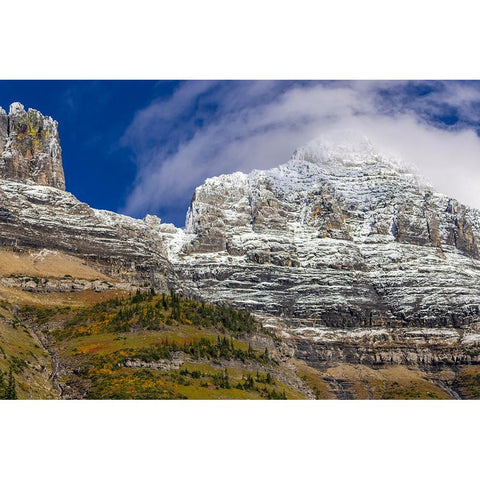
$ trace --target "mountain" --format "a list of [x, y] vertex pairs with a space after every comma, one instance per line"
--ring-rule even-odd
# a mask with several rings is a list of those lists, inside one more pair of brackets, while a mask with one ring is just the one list
[[316, 366], [333, 361], [345, 361], [370, 365], [398, 364], [431, 366], [479, 363], [478, 328], [480, 297], [480, 212], [436, 192], [410, 168], [397, 159], [381, 153], [365, 138], [344, 134], [314, 141], [296, 151], [289, 162], [271, 170], [225, 175], [209, 179], [196, 190], [188, 212], [185, 232], [178, 231], [169, 244], [169, 258], [182, 281], [190, 290], [210, 301], [223, 301], [258, 312], [264, 321], [295, 344], [296, 356]]
[[[238, 173], [210, 179], [196, 191], [187, 216], [187, 226], [180, 249], [172, 250], [169, 256], [192, 288], [270, 313], [298, 319], [316, 318], [318, 324], [334, 327], [384, 326], [461, 326], [478, 317], [480, 219], [479, 212], [433, 191], [408, 169], [377, 153], [366, 139], [361, 144], [337, 146], [313, 143], [297, 151], [288, 163], [268, 171], [255, 171], [248, 175]], [[189, 271], [203, 272], [214, 265], [217, 270], [200, 276]], [[234, 274], [238, 270], [250, 272], [242, 278]]]
[[[480, 212], [434, 191], [410, 166], [378, 149], [367, 139], [352, 133], [322, 137], [297, 150], [288, 162], [270, 170], [211, 177], [195, 190], [183, 230], [149, 215], [143, 221], [91, 208], [66, 191], [56, 122], [34, 110], [25, 111], [21, 104], [13, 104], [8, 115], [0, 109], [0, 295], [4, 298], [3, 316], [6, 329], [23, 318], [27, 336], [52, 360], [51, 391], [67, 392], [71, 399], [89, 396], [84, 365], [72, 360], [72, 348], [80, 348], [76, 336], [62, 341], [61, 325], [69, 326], [89, 310], [88, 323], [73, 331], [89, 340], [88, 361], [122, 346], [117, 326], [102, 327], [111, 320], [109, 307], [91, 307], [92, 303], [117, 298], [127, 299], [136, 291], [176, 292], [206, 304], [224, 304], [253, 313], [261, 332], [229, 332], [259, 351], [268, 344], [276, 363], [268, 368], [258, 362], [249, 366], [272, 375], [295, 395], [320, 398], [476, 398], [480, 393], [479, 347], [480, 269]], [[193, 324], [193, 338], [203, 338], [192, 309], [176, 318], [169, 303], [169, 315], [150, 313], [162, 324], [162, 342]], [[154, 327], [133, 315], [126, 332], [135, 345]], [[132, 358], [129, 364], [151, 373], [151, 363]], [[225, 326], [214, 323], [208, 335], [225, 335]], [[208, 368], [234, 368], [226, 359], [220, 359]], [[145, 312], [164, 308], [157, 299], [145, 305]], [[64, 308], [75, 309], [74, 317]], [[44, 377], [36, 383], [46, 385]]]

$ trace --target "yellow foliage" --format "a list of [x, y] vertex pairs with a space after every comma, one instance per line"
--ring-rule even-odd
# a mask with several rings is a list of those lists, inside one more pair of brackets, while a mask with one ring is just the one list
[[81, 354], [89, 354], [94, 353], [101, 349], [103, 344], [97, 343], [96, 344], [92, 344], [84, 346], [78, 347], [75, 349], [76, 353]]

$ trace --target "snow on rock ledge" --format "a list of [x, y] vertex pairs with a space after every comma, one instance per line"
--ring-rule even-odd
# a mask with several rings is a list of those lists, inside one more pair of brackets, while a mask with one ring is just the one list
[[244, 174], [236, 173], [212, 178], [196, 189], [187, 217], [186, 233], [176, 234], [177, 241], [170, 240], [170, 258], [184, 285], [210, 301], [223, 301], [295, 320], [315, 321], [330, 327], [391, 326], [415, 325], [429, 327], [462, 325], [480, 319], [480, 212], [434, 191], [400, 160], [378, 152], [367, 139], [351, 137], [341, 144], [331, 140], [314, 141], [297, 150], [290, 161], [276, 168]]

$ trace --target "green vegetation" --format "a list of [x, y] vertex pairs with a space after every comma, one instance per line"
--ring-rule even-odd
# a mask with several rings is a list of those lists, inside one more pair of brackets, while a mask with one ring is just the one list
[[[211, 305], [189, 298], [184, 298], [175, 293], [157, 295], [153, 290], [137, 291], [130, 293], [114, 291], [99, 295], [94, 292], [75, 298], [74, 304], [67, 294], [68, 304], [56, 294], [49, 302], [47, 296], [28, 297], [29, 305], [0, 300], [0, 398], [58, 398], [57, 385], [51, 385], [54, 378], [70, 398], [112, 399], [284, 399], [305, 398], [301, 384], [293, 382], [295, 373], [318, 399], [336, 398], [337, 393], [330, 379], [338, 379], [353, 398], [413, 399], [448, 398], [449, 394], [434, 384], [425, 372], [399, 366], [373, 370], [366, 366], [345, 364], [333, 365], [323, 371], [295, 360], [296, 373], [286, 366], [276, 346], [281, 340], [265, 331], [249, 312], [235, 309], [227, 305]], [[465, 398], [480, 398], [480, 367], [460, 368], [453, 387]]]
[[410, 400], [433, 399], [441, 399], [446, 397], [433, 389], [433, 388], [425, 390], [422, 385], [419, 385], [412, 382], [411, 386], [403, 386], [396, 382], [388, 382], [385, 386], [385, 390], [379, 399], [390, 400], [400, 399], [403, 400]]
[[460, 370], [456, 381], [457, 385], [456, 385], [462, 397], [469, 399], [476, 399], [480, 398], [480, 366], [473, 365], [471, 366], [465, 367]]
[[7, 399], [11, 400], [13, 399], [17, 399], [16, 382], [13, 374], [13, 370], [11, 367], [7, 376], [0, 370], [0, 399]]
[[51, 372], [51, 360], [47, 353], [42, 348], [23, 323], [23, 319], [16, 307], [2, 299], [0, 307], [4, 316], [0, 320], [0, 398], [57, 398], [56, 393], [49, 379]]
[[[95, 399], [149, 399], [230, 398], [274, 399], [303, 398], [301, 394], [276, 379], [272, 373], [279, 366], [274, 356], [266, 347], [258, 348], [249, 341], [252, 335], [266, 335], [261, 326], [248, 311], [234, 309], [226, 305], [209, 305], [193, 299], [182, 297], [175, 293], [158, 295], [152, 289], [119, 296], [85, 307], [46, 307], [23, 306], [19, 315], [41, 330], [55, 350], [57, 358], [69, 365], [69, 372], [59, 379], [63, 383], [74, 385], [76, 396]], [[15, 368], [22, 368], [18, 361]]]
[[292, 390], [274, 379], [271, 375], [255, 374], [251, 372], [245, 373], [236, 369], [217, 369], [213, 367], [202, 369], [202, 365], [193, 365], [192, 367], [164, 372], [143, 368], [131, 369], [119, 368], [112, 372], [105, 368], [92, 376], [92, 388], [87, 398], [94, 399], [126, 399], [130, 398], [143, 399], [177, 399], [200, 398], [229, 398], [276, 399], [299, 398]]
[[[190, 358], [197, 360], [203, 359], [212, 360], [224, 359], [227, 360], [234, 359], [242, 361], [251, 360], [263, 363], [268, 362], [268, 351], [260, 354], [250, 347], [246, 350], [235, 346], [233, 339], [225, 337], [217, 337], [217, 342], [205, 337], [179, 343], [166, 338], [151, 346], [136, 349], [132, 348], [122, 349], [121, 354], [123, 358], [135, 358], [145, 362], [154, 362], [162, 359], [171, 360], [173, 352], [183, 352], [189, 355]], [[102, 361], [110, 356], [102, 356]], [[115, 361], [120, 361], [120, 358], [116, 358]]]
[[[170, 325], [192, 325], [199, 328], [213, 328], [222, 333], [229, 333], [235, 336], [261, 331], [261, 327], [247, 310], [238, 310], [226, 305], [216, 306], [181, 297], [174, 292], [170, 295], [157, 296], [153, 290], [146, 292], [138, 291], [123, 298], [116, 298], [95, 304], [94, 306], [76, 309], [74, 314], [56, 334], [58, 340], [92, 334], [116, 332], [130, 332], [142, 330], [161, 330]], [[28, 316], [34, 316], [37, 323], [43, 324], [60, 314], [67, 314], [75, 310], [68, 307], [59, 309], [49, 308], [39, 308], [32, 306], [27, 306], [22, 309], [22, 314]]]

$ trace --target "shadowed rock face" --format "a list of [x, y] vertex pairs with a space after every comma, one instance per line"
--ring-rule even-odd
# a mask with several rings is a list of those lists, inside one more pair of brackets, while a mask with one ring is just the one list
[[8, 114], [0, 107], [0, 178], [26, 183], [31, 183], [65, 189], [65, 181], [62, 163], [61, 152], [56, 121], [49, 117], [44, 116], [36, 110], [29, 109], [27, 113], [21, 103], [13, 103]]

